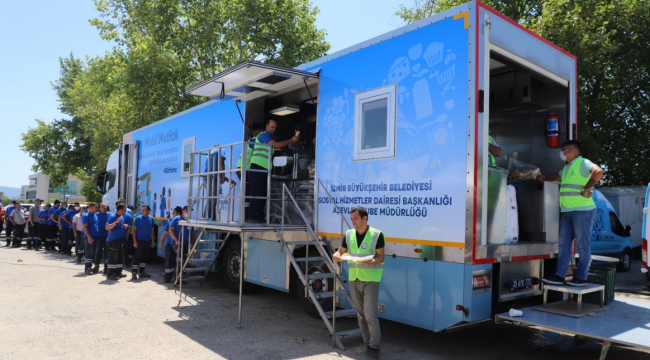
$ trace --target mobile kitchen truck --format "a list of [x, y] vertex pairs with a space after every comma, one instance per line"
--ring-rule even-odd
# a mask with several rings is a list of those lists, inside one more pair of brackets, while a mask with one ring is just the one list
[[[379, 317], [438, 332], [469, 323], [490, 319], [498, 308], [506, 309], [516, 302], [542, 298], [541, 277], [554, 270], [558, 249], [559, 227], [559, 184], [508, 178], [508, 155], [495, 160], [498, 167], [488, 167], [488, 135], [492, 135], [506, 154], [517, 153], [519, 160], [539, 167], [544, 175], [556, 172], [563, 167], [557, 144], [576, 137], [577, 58], [477, 1], [473, 1], [293, 69], [252, 61], [243, 62], [187, 89], [186, 93], [211, 99], [201, 105], [124, 135], [123, 141], [97, 182], [109, 205], [122, 196], [130, 203], [152, 205], [157, 223], [162, 226], [176, 205], [191, 205], [190, 219], [181, 224], [193, 227], [198, 240], [181, 251], [190, 255], [179, 270], [202, 280], [209, 271], [218, 271], [232, 291], [243, 291], [249, 283], [289, 292], [294, 287], [305, 310], [322, 318], [340, 349], [343, 337], [359, 334], [358, 329], [337, 331], [336, 318], [356, 314], [350, 307], [345, 262], [339, 270], [329, 257], [340, 245], [351, 207], [364, 206], [369, 210], [369, 223], [386, 233], [386, 257], [379, 298]], [[302, 141], [287, 149], [268, 149], [270, 170], [238, 169], [237, 160], [251, 158], [246, 149], [270, 117], [278, 121], [277, 139], [287, 139], [299, 131]], [[252, 171], [265, 172], [268, 182], [265, 223], [249, 223], [244, 215], [249, 183], [239, 181]], [[507, 185], [516, 187], [519, 234], [516, 242], [506, 243]], [[650, 346], [650, 332], [642, 342], [614, 339], [640, 346]], [[546, 126], [551, 112], [555, 114], [557, 127]], [[650, 313], [650, 308], [638, 307], [637, 316]], [[589, 336], [616, 338], [587, 332]]]

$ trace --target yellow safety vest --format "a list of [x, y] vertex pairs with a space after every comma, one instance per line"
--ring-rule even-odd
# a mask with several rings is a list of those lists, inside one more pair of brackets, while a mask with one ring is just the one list
[[[489, 151], [489, 146], [488, 148], [488, 152], [490, 164], [491, 167], [496, 167], [496, 160], [494, 155], [490, 152]], [[491, 144], [492, 143], [492, 139], [491, 135], [488, 136], [489, 144]]]
[[258, 139], [260, 135], [266, 133], [266, 131], [263, 131], [255, 137], [255, 144], [252, 156], [251, 162], [265, 169], [270, 170], [272, 169], [272, 164], [269, 165], [269, 151], [270, 145], [263, 145]]
[[565, 166], [562, 171], [561, 175], [560, 196], [560, 204], [568, 209], [595, 206], [593, 198], [585, 198], [582, 194], [583, 189], [589, 180], [591, 176], [585, 177], [580, 174], [580, 166], [585, 159], [578, 156], [570, 166]]
[[[356, 235], [356, 231], [353, 229], [346, 231], [346, 240], [349, 248], [348, 253], [353, 256], [363, 257], [369, 255], [376, 255], [375, 247], [379, 236], [382, 232], [379, 230], [369, 227], [359, 249]], [[356, 280], [372, 282], [380, 282], [382, 278], [384, 263], [371, 265], [367, 264], [349, 261], [348, 264], [348, 269], [349, 281], [354, 281]]]
[[[244, 144], [246, 151], [246, 159], [247, 161], [246, 165], [246, 169], [250, 169], [254, 150], [251, 148], [249, 144]], [[237, 163], [237, 168], [242, 168], [242, 157], [241, 155]], [[256, 140], [256, 138], [254, 137], [250, 139], [247, 141], [252, 142]]]

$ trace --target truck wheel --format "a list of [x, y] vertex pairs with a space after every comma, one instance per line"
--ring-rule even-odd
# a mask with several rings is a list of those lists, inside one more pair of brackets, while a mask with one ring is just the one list
[[619, 262], [617, 265], [617, 271], [620, 272], [627, 272], [630, 270], [632, 257], [632, 252], [628, 249], [626, 249], [622, 254]]
[[[301, 280], [297, 278], [296, 292], [301, 305], [307, 314], [316, 318], [320, 318], [320, 315], [316, 307], [309, 296], [305, 297], [305, 287]], [[309, 280], [309, 285], [314, 293], [332, 291], [334, 287], [334, 279], [317, 279], [315, 280]], [[309, 262], [308, 274], [314, 274], [331, 273], [324, 261], [319, 261], [317, 262]], [[332, 297], [321, 299], [319, 302], [324, 312], [332, 311]], [[314, 257], [321, 256], [317, 253], [310, 253], [309, 255]]]
[[[241, 240], [234, 240], [227, 245], [223, 259], [224, 262], [223, 267], [223, 278], [229, 290], [235, 293], [239, 293], [240, 280], [239, 277], [239, 271], [241, 264], [241, 258], [240, 254], [241, 246]], [[243, 292], [248, 292], [250, 289], [250, 284], [248, 284], [244, 281]]]

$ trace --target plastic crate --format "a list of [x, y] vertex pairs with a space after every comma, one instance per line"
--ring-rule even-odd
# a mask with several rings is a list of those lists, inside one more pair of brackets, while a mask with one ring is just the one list
[[[587, 282], [594, 284], [605, 285], [604, 304], [608, 304], [614, 300], [615, 288], [615, 278], [616, 268], [591, 267], [589, 271]], [[600, 292], [596, 292], [583, 295], [583, 302], [596, 304], [600, 304]]]

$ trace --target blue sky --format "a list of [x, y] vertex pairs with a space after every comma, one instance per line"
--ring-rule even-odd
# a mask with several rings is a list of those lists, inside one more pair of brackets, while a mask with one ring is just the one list
[[[36, 1], [4, 1], [0, 8], [3, 15], [0, 22], [0, 140], [3, 150], [3, 156], [0, 162], [0, 186], [19, 187], [28, 183], [28, 175], [32, 173], [33, 160], [19, 148], [21, 141], [20, 135], [36, 125], [35, 119], [41, 119], [47, 122], [64, 117], [57, 109], [58, 102], [50, 83], [59, 77], [58, 57], [66, 57], [72, 52], [76, 57], [104, 55], [114, 45], [99, 38], [97, 30], [89, 24], [88, 20], [99, 16], [92, 0]], [[412, 5], [413, 0], [312, 0], [321, 11], [317, 18], [317, 27], [327, 31], [327, 38], [334, 52], [397, 28], [403, 24], [395, 14], [401, 4]]]

